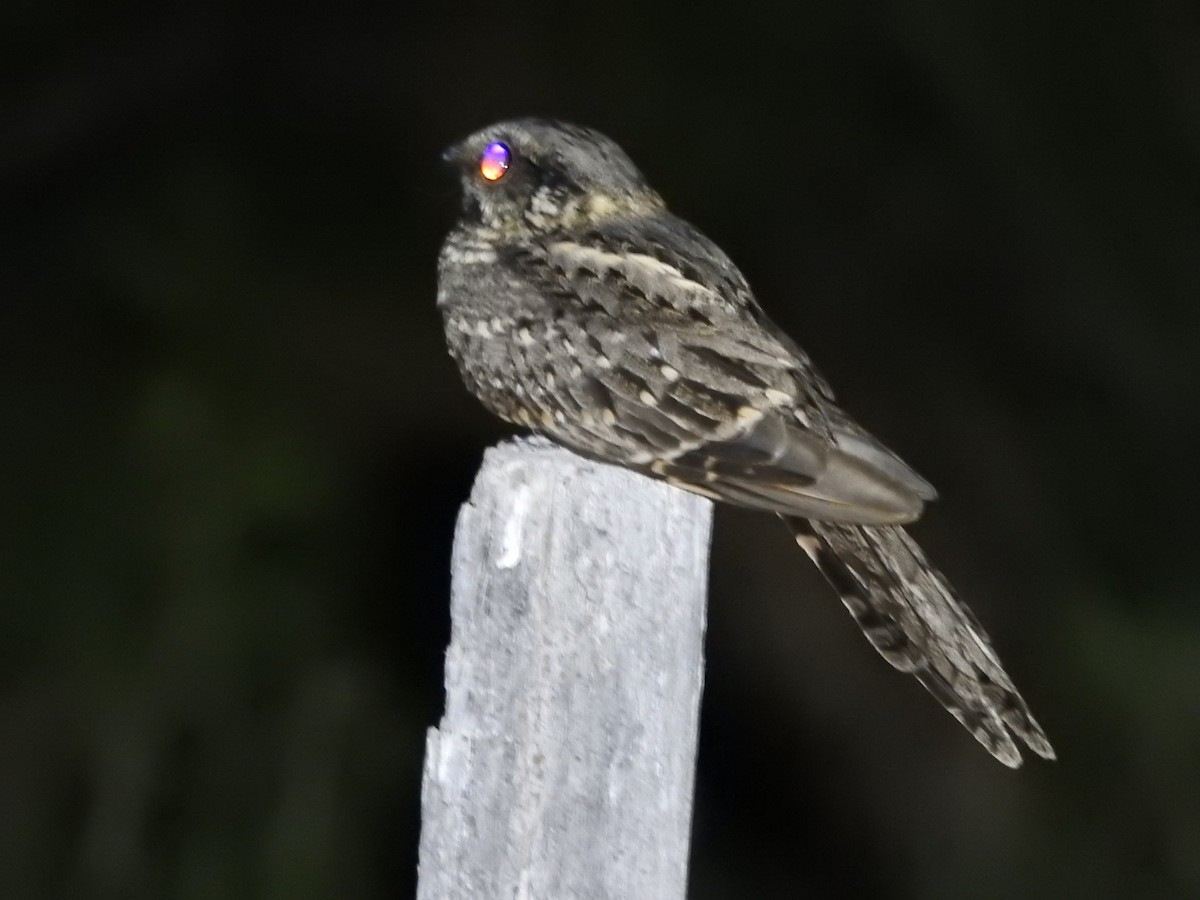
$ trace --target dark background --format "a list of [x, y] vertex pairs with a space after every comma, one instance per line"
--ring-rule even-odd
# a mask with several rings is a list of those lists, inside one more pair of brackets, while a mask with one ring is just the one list
[[771, 518], [722, 511], [717, 522], [691, 885], [691, 897], [1158, 898], [1200, 896], [1200, 613], [1197, 602], [1200, 279], [1200, 13], [1190, 0], [814, 3], [794, 4], [299, 5], [278, 16], [228, 3], [105, 5], [13, 2], [0, 13], [0, 302], [0, 892], [6, 897], [406, 897], [413, 893], [424, 731], [440, 717], [451, 529], [484, 447], [507, 433], [465, 393], [445, 352], [434, 302], [436, 252], [458, 204], [438, 152], [464, 134], [508, 115], [550, 115], [598, 127], [622, 143], [673, 207], [732, 253], [771, 314], [817, 359], [847, 407], [940, 487], [943, 499], [914, 531], [980, 616], [1062, 757], [1012, 773], [998, 765], [912, 681], [890, 672]]

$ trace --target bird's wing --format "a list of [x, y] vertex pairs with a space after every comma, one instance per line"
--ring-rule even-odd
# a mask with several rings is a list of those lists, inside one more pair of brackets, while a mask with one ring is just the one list
[[760, 329], [736, 322], [697, 323], [658, 313], [616, 323], [602, 308], [560, 315], [544, 326], [547, 331], [525, 342], [510, 342], [513, 369], [524, 381], [525, 394], [539, 406], [519, 420], [584, 454], [637, 469], [705, 495], [752, 508], [835, 521], [879, 524], [910, 521], [918, 517], [933, 489], [867, 434], [842, 427], [844, 416], [816, 389], [807, 362]]
[[[633, 221], [614, 219], [590, 237], [549, 243], [540, 270], [544, 280], [532, 288], [543, 298], [568, 285], [555, 329], [578, 365], [567, 371], [567, 388], [584, 415], [569, 404], [560, 421], [544, 429], [553, 437], [600, 458], [635, 467], [689, 489], [748, 507], [846, 522], [885, 523], [912, 521], [935, 494], [931, 486], [836, 407], [829, 387], [799, 347], [763, 314], [743, 276], [716, 245], [686, 222], [667, 214]], [[599, 411], [599, 422], [589, 417], [589, 403]]]

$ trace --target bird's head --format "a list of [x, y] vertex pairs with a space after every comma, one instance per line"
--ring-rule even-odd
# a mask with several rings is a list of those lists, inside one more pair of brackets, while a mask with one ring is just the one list
[[467, 220], [501, 233], [525, 231], [544, 232], [583, 225], [614, 215], [635, 214], [663, 208], [662, 201], [621, 148], [614, 141], [591, 129], [550, 120], [522, 119], [498, 123], [479, 130], [447, 150], [443, 158], [457, 169], [462, 185], [464, 214]]

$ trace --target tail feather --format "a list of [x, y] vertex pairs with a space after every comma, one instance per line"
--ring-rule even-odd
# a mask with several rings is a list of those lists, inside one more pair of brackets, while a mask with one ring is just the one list
[[818, 522], [787, 516], [783, 518], [801, 547], [835, 589], [869, 641], [886, 660], [901, 671], [913, 674], [923, 686], [1001, 762], [1015, 769], [1023, 761], [1014, 736], [1043, 758], [1054, 759], [1056, 753], [1002, 666], [987, 637], [970, 611], [960, 603], [946, 579], [928, 563], [919, 547], [900, 526], [866, 526]]

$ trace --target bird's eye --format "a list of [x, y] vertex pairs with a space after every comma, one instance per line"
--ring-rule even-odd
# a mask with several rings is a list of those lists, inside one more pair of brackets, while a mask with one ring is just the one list
[[480, 157], [479, 166], [480, 173], [485, 180], [495, 182], [504, 177], [510, 165], [511, 159], [511, 152], [506, 144], [499, 142], [493, 142], [487, 146]]

